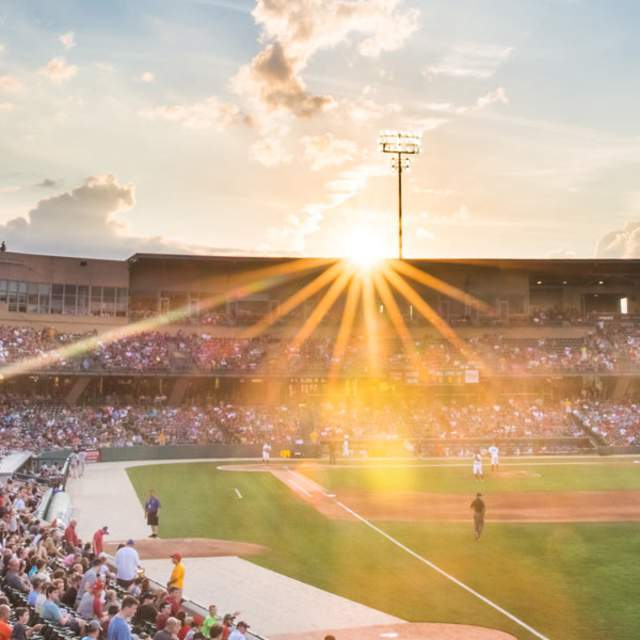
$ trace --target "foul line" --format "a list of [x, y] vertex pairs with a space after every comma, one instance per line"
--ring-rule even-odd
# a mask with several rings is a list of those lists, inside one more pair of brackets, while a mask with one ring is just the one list
[[238, 499], [242, 499], [242, 497], [243, 497], [238, 488], [234, 488], [235, 492], [238, 498]]
[[312, 494], [299, 484], [293, 480], [288, 479], [286, 482], [295, 487], [301, 492], [305, 494], [307, 497], [311, 497]]
[[548, 640], [550, 639], [534, 629], [520, 619], [470, 587], [425, 558], [406, 546], [338, 500], [335, 501], [338, 505], [357, 519], [384, 537], [389, 541], [416, 559], [428, 566], [441, 575], [454, 583], [496, 610], [541, 640]]

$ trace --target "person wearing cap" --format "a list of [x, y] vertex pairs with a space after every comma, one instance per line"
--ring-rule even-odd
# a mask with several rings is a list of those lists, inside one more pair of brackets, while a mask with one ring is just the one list
[[140, 567], [140, 561], [139, 556], [134, 546], [134, 541], [129, 539], [126, 545], [117, 551], [115, 556], [116, 572], [116, 579], [118, 584], [124, 588], [128, 588], [134, 580]]
[[109, 534], [109, 530], [107, 526], [103, 526], [94, 533], [92, 540], [92, 547], [93, 553], [97, 556], [104, 552], [104, 536]]
[[243, 621], [239, 621], [236, 626], [236, 629], [232, 631], [229, 636], [228, 640], [246, 640], [246, 633], [250, 625]]
[[176, 552], [170, 557], [174, 565], [167, 585], [167, 589], [175, 588], [179, 590], [178, 596], [177, 597], [181, 599], [183, 589], [185, 572], [185, 568], [183, 563], [181, 554]]
[[479, 540], [483, 530], [485, 513], [486, 507], [481, 493], [477, 493], [475, 498], [469, 507], [473, 510], [474, 524], [474, 536], [477, 542]]

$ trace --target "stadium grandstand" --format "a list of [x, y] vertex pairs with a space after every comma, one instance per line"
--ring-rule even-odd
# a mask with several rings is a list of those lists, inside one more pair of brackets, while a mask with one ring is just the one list
[[[0, 468], [7, 481], [1, 490], [3, 573], [1, 598], [38, 640], [62, 640], [79, 635], [99, 636], [132, 595], [145, 602], [146, 612], [167, 610], [179, 618], [135, 617], [132, 627], [141, 639], [175, 625], [168, 637], [203, 638], [200, 628], [208, 612], [193, 602], [176, 603], [162, 585], [141, 576], [129, 586], [115, 581], [113, 557], [99, 556], [72, 531], [74, 508], [65, 487], [70, 475], [77, 477], [86, 462], [195, 458], [259, 458], [266, 442], [279, 458], [334, 459], [336, 450], [357, 459], [469, 459], [495, 445], [508, 457], [640, 452], [640, 403], [636, 402], [640, 372], [640, 262], [605, 260], [395, 261], [366, 272], [343, 261], [137, 254], [123, 262], [3, 252], [0, 259]], [[94, 571], [103, 576], [85, 603], [81, 591]], [[220, 632], [226, 638], [237, 620], [229, 616]], [[379, 269], [393, 289], [375, 277]], [[359, 282], [356, 294], [348, 283]]]

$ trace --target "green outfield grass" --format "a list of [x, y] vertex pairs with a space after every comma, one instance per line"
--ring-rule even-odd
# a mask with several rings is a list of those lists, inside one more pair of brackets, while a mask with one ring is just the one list
[[[218, 471], [213, 463], [144, 466], [129, 469], [129, 475], [142, 501], [152, 485], [162, 500], [161, 536], [166, 537], [208, 537], [260, 543], [269, 551], [250, 560], [258, 564], [411, 621], [459, 622], [499, 628], [527, 640], [534, 637], [359, 522], [329, 520], [298, 499], [271, 474]], [[473, 542], [470, 525], [453, 523], [376, 523], [379, 527], [554, 640], [631, 640], [640, 637], [640, 527], [637, 523], [595, 524], [489, 524], [480, 543]], [[546, 489], [639, 488], [640, 465], [615, 464], [609, 484], [600, 465], [580, 470], [577, 476], [565, 467], [545, 467]], [[385, 477], [394, 488], [409, 488], [439, 486], [441, 491], [468, 491], [465, 469], [434, 467], [405, 476], [400, 469]], [[380, 487], [377, 469], [305, 469], [306, 473], [337, 491], [342, 487]], [[496, 490], [535, 490], [541, 487], [526, 488], [529, 478], [519, 478], [520, 488], [509, 479], [496, 481]], [[568, 486], [561, 483], [563, 478], [571, 481]], [[244, 497], [237, 499], [235, 487]]]
[[473, 493], [480, 486], [485, 492], [564, 491], [640, 490], [640, 465], [628, 458], [599, 459], [594, 461], [576, 459], [563, 461], [546, 458], [532, 461], [508, 460], [500, 468], [502, 472], [511, 473], [527, 472], [532, 475], [497, 478], [490, 473], [490, 466], [484, 463], [485, 481], [477, 482], [473, 477], [470, 463], [409, 462], [406, 466], [399, 466], [395, 463], [373, 463], [366, 465], [330, 466], [298, 465], [298, 470], [328, 489], [335, 491], [342, 489], [362, 489], [378, 491], [416, 491], [446, 493]]

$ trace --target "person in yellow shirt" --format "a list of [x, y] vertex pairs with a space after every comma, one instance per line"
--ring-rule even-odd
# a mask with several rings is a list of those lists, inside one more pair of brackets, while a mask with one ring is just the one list
[[182, 592], [184, 583], [185, 569], [184, 565], [182, 561], [182, 557], [180, 553], [174, 553], [171, 557], [174, 566], [167, 585], [168, 590], [173, 587], [179, 590], [179, 594], [176, 594], [179, 602], [182, 597]]

